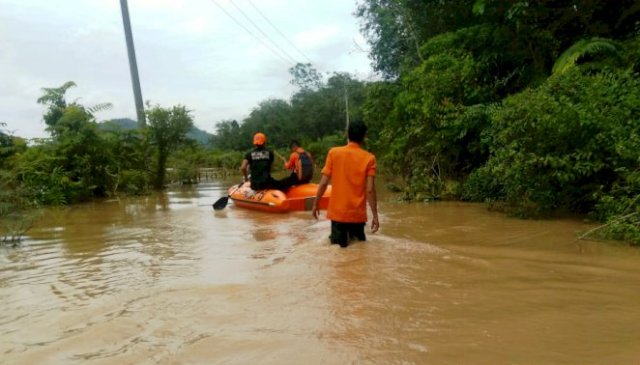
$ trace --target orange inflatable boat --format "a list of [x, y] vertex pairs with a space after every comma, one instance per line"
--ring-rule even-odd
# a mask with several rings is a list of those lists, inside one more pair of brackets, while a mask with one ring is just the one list
[[[285, 193], [279, 190], [261, 190], [255, 191], [251, 189], [249, 181], [240, 186], [233, 186], [228, 190], [229, 196], [236, 206], [244, 208], [263, 211], [267, 212], [282, 213], [293, 211], [300, 211], [311, 210], [313, 205], [318, 185], [316, 184], [304, 184], [292, 187]], [[319, 203], [320, 209], [327, 209], [331, 193], [331, 186], [328, 186], [326, 191]]]

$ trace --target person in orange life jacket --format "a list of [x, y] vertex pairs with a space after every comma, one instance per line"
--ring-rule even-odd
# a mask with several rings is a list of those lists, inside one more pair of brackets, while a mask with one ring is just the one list
[[293, 139], [290, 144], [291, 154], [288, 161], [276, 152], [276, 155], [281, 158], [284, 164], [284, 168], [292, 172], [288, 177], [280, 181], [281, 184], [291, 186], [309, 183], [313, 177], [315, 163], [310, 153], [306, 151], [301, 147], [299, 142]]
[[[263, 133], [259, 132], [253, 136], [253, 141], [254, 149], [246, 154], [242, 162], [240, 169], [243, 175], [245, 181], [250, 181], [252, 190], [274, 189], [281, 190], [286, 190], [289, 186], [275, 179], [271, 175], [271, 171], [274, 159], [274, 154], [272, 150], [266, 148], [266, 144], [267, 138]], [[250, 171], [250, 179], [248, 175]]]
[[372, 233], [376, 233], [379, 228], [375, 182], [376, 159], [374, 155], [361, 148], [367, 129], [366, 125], [360, 121], [355, 121], [348, 126], [348, 145], [341, 147], [330, 148], [322, 173], [322, 177], [317, 189], [316, 198], [312, 210], [312, 214], [317, 220], [319, 215], [318, 203], [324, 194], [330, 179], [332, 183], [332, 191], [326, 216], [331, 220], [331, 243], [336, 243], [345, 248], [351, 239], [357, 239], [361, 241], [366, 240], [364, 229], [367, 221], [366, 203], [368, 202], [373, 216], [371, 225]]

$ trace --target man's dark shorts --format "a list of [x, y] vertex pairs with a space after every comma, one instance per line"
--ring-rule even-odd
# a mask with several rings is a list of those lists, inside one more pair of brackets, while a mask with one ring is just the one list
[[331, 234], [330, 239], [332, 244], [338, 244], [342, 247], [347, 247], [350, 241], [353, 240], [366, 241], [366, 238], [364, 230], [366, 223], [346, 223], [331, 221]]

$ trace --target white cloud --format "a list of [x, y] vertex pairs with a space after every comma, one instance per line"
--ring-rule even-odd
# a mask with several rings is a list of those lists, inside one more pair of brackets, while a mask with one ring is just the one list
[[129, 5], [132, 6], [143, 7], [149, 9], [167, 11], [177, 11], [182, 9], [185, 7], [186, 1], [184, 0], [131, 0]]
[[317, 47], [326, 45], [327, 43], [334, 42], [338, 36], [341, 32], [341, 27], [335, 24], [330, 24], [317, 27], [308, 31], [301, 32], [295, 36], [296, 43], [305, 49], [312, 49]]
[[211, 31], [211, 23], [210, 19], [204, 16], [199, 16], [183, 23], [182, 28], [188, 33], [195, 35], [202, 35], [207, 32]]

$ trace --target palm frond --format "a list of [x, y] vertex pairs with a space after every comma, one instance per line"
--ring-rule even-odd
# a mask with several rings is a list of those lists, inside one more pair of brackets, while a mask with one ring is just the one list
[[552, 69], [552, 74], [561, 74], [574, 67], [581, 58], [588, 55], [605, 54], [617, 55], [618, 49], [612, 40], [601, 38], [594, 38], [592, 39], [586, 39], [578, 41], [562, 53], [560, 57], [556, 61]]
[[64, 96], [67, 90], [71, 88], [76, 86], [75, 82], [71, 81], [68, 81], [61, 86], [56, 88], [42, 88], [43, 96], [37, 99], [38, 104], [57, 104], [64, 100]]
[[87, 108], [87, 111], [91, 114], [95, 114], [95, 113], [103, 111], [112, 109], [113, 105], [114, 104], [108, 103], [100, 103]]

